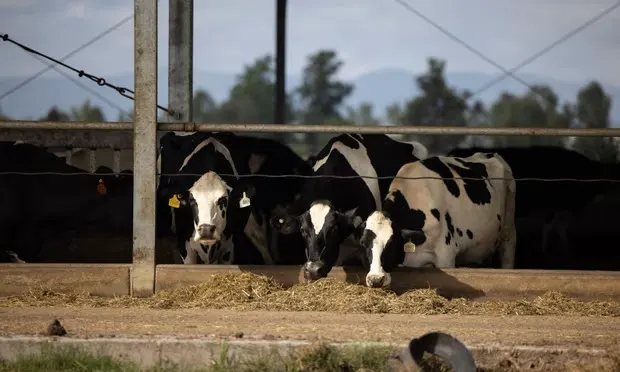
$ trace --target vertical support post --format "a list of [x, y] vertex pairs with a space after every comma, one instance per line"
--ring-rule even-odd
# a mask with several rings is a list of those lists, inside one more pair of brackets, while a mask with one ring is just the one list
[[65, 152], [65, 158], [66, 162], [68, 165], [72, 165], [72, 157], [73, 153], [72, 149], [68, 148], [67, 148]]
[[193, 116], [193, 10], [194, 4], [193, 0], [169, 0], [169, 37], [168, 100], [169, 108], [173, 110], [176, 116], [175, 118], [168, 115], [168, 121], [173, 122], [193, 122]]
[[94, 173], [97, 168], [97, 149], [91, 147], [88, 151], [88, 157], [89, 171], [90, 173]]
[[285, 117], [286, 97], [286, 70], [285, 66], [286, 54], [286, 30], [287, 0], [276, 0], [276, 68], [275, 77], [276, 83], [275, 112], [274, 114], [275, 124], [284, 124], [286, 119]]
[[131, 280], [131, 295], [141, 297], [150, 296], [154, 293], [155, 285], [155, 268], [156, 180], [156, 171], [157, 97], [157, 0], [134, 0], [134, 51], [135, 86], [134, 123], [134, 158], [133, 245], [133, 260]]
[[114, 149], [113, 154], [113, 172], [118, 175], [121, 171], [121, 150], [119, 149]]

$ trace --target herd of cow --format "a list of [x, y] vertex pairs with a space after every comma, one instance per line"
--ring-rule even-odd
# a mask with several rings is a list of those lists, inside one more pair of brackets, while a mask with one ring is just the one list
[[[157, 163], [157, 235], [160, 240], [174, 240], [174, 263], [302, 265], [305, 276], [312, 281], [327, 275], [335, 265], [361, 265], [369, 271], [365, 281], [369, 287], [390, 286], [390, 273], [396, 266], [445, 268], [462, 266], [515, 268], [616, 270], [620, 267], [615, 216], [620, 205], [619, 164], [596, 162], [574, 151], [556, 147], [455, 149], [445, 155], [431, 156], [421, 143], [397, 141], [386, 135], [343, 134], [333, 137], [320, 152], [306, 160], [276, 140], [224, 133], [167, 133], [161, 138]], [[39, 147], [22, 143], [4, 142], [0, 144], [0, 155], [5, 159], [0, 166], [0, 226], [3, 244], [0, 262], [37, 262], [46, 237], [71, 239], [72, 231], [91, 230], [105, 236], [119, 231], [131, 237], [133, 179], [129, 171], [113, 176], [109, 168], [101, 167], [93, 174], [66, 164], [64, 160]], [[74, 173], [65, 177], [52, 174], [24, 176], [33, 172]]]

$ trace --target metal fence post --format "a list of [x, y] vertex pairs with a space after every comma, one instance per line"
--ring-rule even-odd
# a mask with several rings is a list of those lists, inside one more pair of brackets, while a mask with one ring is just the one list
[[193, 121], [193, 49], [193, 8], [194, 4], [193, 0], [169, 0], [169, 33], [168, 104], [177, 116], [176, 118], [168, 116], [168, 121], [190, 123]]
[[131, 295], [140, 297], [153, 295], [155, 287], [155, 270], [156, 174], [157, 94], [157, 0], [134, 0], [135, 13], [134, 30], [135, 87], [134, 124], [134, 181], [133, 222], [133, 263], [131, 279]]

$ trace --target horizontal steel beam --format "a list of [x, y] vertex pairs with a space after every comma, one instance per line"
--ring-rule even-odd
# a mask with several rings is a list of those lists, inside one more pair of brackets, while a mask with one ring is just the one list
[[0, 141], [20, 141], [50, 148], [86, 148], [97, 149], [101, 148], [124, 149], [133, 149], [133, 136], [131, 132], [125, 131], [110, 131], [64, 130], [56, 129], [52, 130], [38, 131], [30, 129], [0, 129]]
[[[477, 135], [500, 136], [522, 136], [526, 135], [541, 136], [560, 136], [593, 137], [603, 136], [614, 137], [620, 137], [620, 128], [589, 128], [503, 127], [498, 127], [412, 126], [367, 126], [303, 124], [298, 125], [288, 124], [237, 124], [215, 123], [175, 123], [159, 122], [158, 131], [213, 132], [221, 131], [234, 132], [279, 133], [330, 133], [334, 134], [347, 133], [372, 134], [409, 134], [432, 135]], [[49, 122], [27, 121], [7, 121], [0, 123], [0, 130], [42, 130], [46, 131], [57, 130], [127, 131], [133, 130], [133, 122]]]
[[364, 126], [342, 125], [314, 125], [306, 124], [302, 125], [282, 124], [231, 124], [189, 123], [187, 124], [160, 124], [157, 129], [162, 130], [207, 132], [216, 131], [245, 132], [280, 133], [329, 133], [336, 134], [347, 133], [370, 134], [409, 134], [432, 135], [477, 135], [500, 136], [521, 136], [525, 135], [546, 136], [561, 136], [594, 137], [599, 136], [620, 137], [620, 128], [602, 128], [598, 129], [574, 128], [544, 128], [487, 127], [421, 126]]
[[82, 130], [105, 131], [131, 131], [133, 128], [133, 122], [80, 122], [46, 121], [0, 121], [0, 129], [14, 129], [37, 130]]

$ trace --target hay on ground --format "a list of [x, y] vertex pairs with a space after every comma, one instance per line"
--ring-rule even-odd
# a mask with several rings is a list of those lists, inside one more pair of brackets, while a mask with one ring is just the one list
[[102, 298], [79, 293], [63, 294], [41, 288], [31, 290], [23, 295], [0, 298], [0, 307], [36, 306], [45, 307], [139, 307], [165, 309], [180, 309], [195, 308], [216, 309], [286, 311], [325, 311], [343, 313], [372, 313], [421, 314], [431, 315], [440, 314], [485, 315], [542, 315], [599, 316], [620, 317], [620, 303], [615, 301], [580, 301], [556, 292], [549, 292], [531, 300], [496, 300], [474, 301], [461, 298], [449, 300], [437, 294], [436, 290], [426, 289], [411, 290], [399, 296], [391, 291], [369, 288], [362, 285], [348, 284], [328, 277], [313, 283], [299, 284], [286, 289], [270, 278], [249, 273], [230, 273], [226, 274], [215, 274], [203, 284], [159, 292], [150, 298], [132, 298], [127, 296], [112, 298]]

